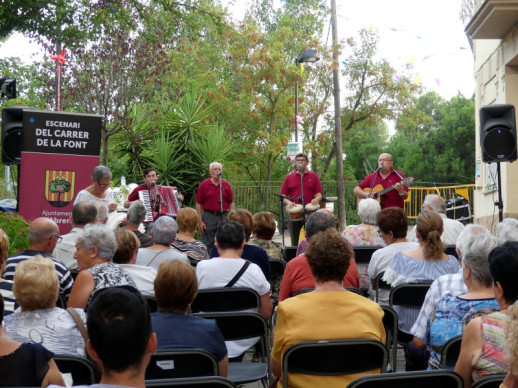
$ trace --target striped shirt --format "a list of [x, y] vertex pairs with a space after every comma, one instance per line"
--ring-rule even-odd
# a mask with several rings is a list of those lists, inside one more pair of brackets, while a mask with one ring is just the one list
[[64, 264], [52, 257], [52, 255], [45, 251], [35, 250], [26, 250], [18, 254], [7, 259], [4, 276], [4, 279], [13, 281], [14, 277], [15, 269], [18, 263], [31, 258], [39, 254], [46, 258], [52, 259], [54, 263], [60, 286], [60, 292], [66, 299], [69, 296], [74, 282], [69, 270]]
[[418, 316], [410, 331], [411, 334], [418, 338], [423, 339], [425, 338], [427, 323], [436, 304], [443, 296], [459, 296], [467, 293], [467, 287], [464, 282], [462, 268], [456, 274], [449, 274], [441, 276], [434, 281], [428, 291]]
[[15, 296], [12, 290], [13, 282], [5, 280], [7, 281], [0, 281], [0, 293], [3, 297], [4, 301], [4, 314], [5, 316], [9, 315], [14, 312], [14, 310], [18, 307]]

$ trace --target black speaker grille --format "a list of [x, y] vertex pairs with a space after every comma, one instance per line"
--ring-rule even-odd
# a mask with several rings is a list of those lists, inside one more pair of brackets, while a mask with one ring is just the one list
[[513, 161], [517, 159], [517, 148], [516, 139], [512, 132], [508, 128], [502, 127], [495, 127], [487, 131], [483, 140], [483, 162], [498, 162]]

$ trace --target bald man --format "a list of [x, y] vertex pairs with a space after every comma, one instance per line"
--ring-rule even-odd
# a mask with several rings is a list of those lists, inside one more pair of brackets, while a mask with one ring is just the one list
[[394, 169], [393, 168], [393, 159], [390, 154], [384, 153], [379, 156], [378, 163], [378, 169], [369, 175], [359, 184], [354, 188], [354, 193], [359, 199], [368, 198], [375, 198], [375, 191], [372, 190], [375, 186], [380, 185], [384, 188], [388, 188], [394, 185], [394, 189], [389, 191], [381, 197], [381, 208], [394, 207], [394, 206], [404, 208], [404, 201], [408, 196], [408, 187], [403, 185], [400, 183], [405, 177], [402, 173]]
[[62, 263], [53, 257], [52, 253], [56, 245], [62, 238], [59, 234], [59, 229], [55, 222], [49, 218], [43, 217], [34, 220], [29, 224], [28, 233], [29, 249], [22, 252], [7, 259], [4, 276], [4, 279], [13, 281], [15, 270], [18, 263], [33, 257], [39, 254], [44, 257], [52, 259], [60, 285], [60, 293], [67, 299], [73, 285], [73, 279], [68, 268]]

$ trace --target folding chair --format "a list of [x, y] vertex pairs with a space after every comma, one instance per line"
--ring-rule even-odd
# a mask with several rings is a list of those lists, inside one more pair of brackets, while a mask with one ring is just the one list
[[237, 388], [237, 386], [229, 380], [222, 377], [216, 376], [212, 376], [210, 377], [198, 377], [184, 378], [172, 379], [146, 380], [146, 387], [150, 388], [153, 387], [173, 387], [180, 388], [185, 387], [189, 388], [193, 387], [214, 388]]
[[147, 303], [149, 307], [150, 313], [152, 313], [157, 311], [157, 302], [155, 298], [151, 296], [143, 296], [144, 299]]
[[219, 313], [198, 313], [194, 315], [209, 319], [215, 319], [218, 326], [225, 340], [229, 341], [259, 337], [260, 339], [256, 346], [260, 362], [230, 362], [228, 370], [228, 379], [238, 385], [245, 384], [261, 380], [264, 386], [268, 387], [268, 378], [271, 374], [270, 367], [270, 353], [269, 348], [270, 344], [268, 324], [265, 318], [258, 313], [244, 312], [223, 312]]
[[[431, 283], [427, 281], [428, 282], [405, 283], [392, 288], [389, 297], [389, 306], [392, 307], [396, 305], [404, 307], [410, 307], [421, 308]], [[413, 336], [407, 333], [398, 330], [398, 342], [401, 344], [406, 344], [413, 339]]]
[[447, 245], [445, 251], [445, 252], [447, 255], [451, 255], [457, 258], [458, 260], [458, 256], [456, 250], [456, 246], [454, 245]]
[[372, 254], [377, 250], [383, 247], [380, 246], [357, 246], [353, 248], [354, 252], [354, 257], [356, 264], [369, 264], [371, 259]]
[[376, 340], [370, 339], [343, 339], [339, 340], [331, 340], [309, 341], [301, 342], [289, 347], [283, 355], [282, 360], [282, 364], [283, 388], [289, 387], [289, 374], [296, 373], [300, 374], [324, 376], [337, 376], [363, 372], [375, 369], [379, 369], [384, 372], [387, 364], [388, 356], [387, 349], [384, 344]]
[[498, 388], [505, 378], [506, 374], [493, 374], [495, 375], [491, 375], [484, 377], [477, 381], [472, 384], [472, 388]]
[[72, 375], [73, 385], [88, 385], [95, 384], [98, 380], [96, 374], [96, 367], [87, 359], [82, 357], [67, 355], [55, 354], [53, 358], [58, 368], [61, 373], [69, 373]]
[[388, 306], [380, 306], [384, 312], [384, 315], [382, 320], [386, 333], [386, 346], [390, 356], [389, 361], [391, 368], [391, 372], [396, 372], [397, 368], [397, 352], [398, 336], [397, 338], [398, 330], [398, 319], [397, 314], [394, 309]]
[[193, 348], [185, 348], [183, 349], [175, 349], [160, 351], [152, 355], [146, 370], [145, 377], [147, 381], [152, 380], [191, 377], [214, 376], [219, 376], [218, 362], [215, 356], [206, 350]]
[[61, 307], [59, 308], [65, 309], [67, 308], [67, 304], [66, 299], [64, 295], [60, 293], [58, 293], [58, 298], [56, 302], [56, 307]]
[[271, 274], [270, 276], [272, 280], [279, 277], [282, 277], [284, 273], [286, 266], [286, 265], [283, 260], [271, 258], [270, 257], [269, 262], [270, 262]]
[[378, 304], [379, 302], [379, 291], [380, 289], [389, 291], [391, 290], [391, 286], [383, 280], [382, 279], [384, 275], [384, 271], [382, 272], [376, 276], [376, 281], [375, 300]]
[[445, 343], [442, 349], [441, 354], [441, 369], [454, 369], [456, 363], [460, 352], [461, 343], [462, 339], [462, 335], [459, 335], [452, 338]]
[[250, 288], [238, 287], [220, 287], [218, 288], [200, 289], [191, 306], [191, 310], [193, 313], [202, 312], [221, 312], [240, 311], [250, 309], [257, 309], [261, 306], [259, 294], [254, 290]]
[[288, 262], [292, 259], [296, 257], [297, 248], [299, 248], [296, 246], [287, 246], [286, 249], [286, 261]]
[[413, 388], [417, 387], [422, 388], [463, 388], [463, 380], [458, 374], [453, 371], [445, 370], [435, 370], [433, 371], [418, 371], [391, 373], [363, 376], [356, 379], [347, 386], [347, 388]]

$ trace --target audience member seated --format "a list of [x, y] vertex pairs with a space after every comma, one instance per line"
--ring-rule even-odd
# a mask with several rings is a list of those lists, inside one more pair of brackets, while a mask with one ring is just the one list
[[[467, 293], [468, 291], [463, 279], [463, 271], [461, 267], [457, 273], [444, 275], [434, 280], [427, 293], [418, 317], [411, 329], [410, 333], [417, 338], [424, 339], [428, 320], [438, 300], [445, 296], [450, 296], [455, 297]], [[456, 245], [457, 254], [459, 258], [466, 254], [470, 253], [468, 242], [472, 236], [483, 234], [490, 234], [489, 230], [482, 225], [474, 224], [468, 224], [465, 228], [459, 235]], [[425, 361], [420, 363], [421, 367], [416, 369], [426, 369], [427, 365], [427, 356]]]
[[414, 338], [414, 342], [418, 347], [425, 344], [430, 352], [430, 357], [428, 361], [429, 369], [440, 369], [441, 357], [441, 352], [444, 345], [449, 339], [462, 334], [464, 326], [475, 316], [487, 314], [499, 310], [499, 306], [494, 297], [493, 282], [489, 268], [488, 255], [499, 244], [500, 240], [488, 234], [483, 234], [476, 236], [472, 236], [468, 242], [468, 253], [462, 257], [462, 266], [464, 281], [467, 287], [468, 293], [458, 296], [445, 296], [438, 301], [434, 311], [429, 318], [425, 340]]
[[90, 340], [87, 345], [87, 352], [96, 360], [103, 372], [98, 387], [145, 387], [145, 372], [151, 356], [156, 352], [157, 344], [156, 336], [152, 331], [149, 309], [148, 305], [136, 290], [132, 292], [126, 289], [116, 288], [109, 288], [101, 291], [94, 297], [88, 312], [87, 323], [88, 333]]
[[518, 369], [518, 303], [515, 302], [508, 310], [509, 321], [506, 330], [507, 359], [509, 366], [509, 371], [500, 388], [518, 388], [518, 374], [517, 376]]
[[136, 264], [144, 266], [153, 267], [156, 271], [162, 262], [170, 260], [180, 260], [188, 263], [188, 256], [171, 247], [171, 245], [176, 236], [178, 228], [176, 221], [172, 217], [166, 216], [162, 216], [155, 221], [151, 234], [154, 242], [152, 246], [148, 248], [140, 248], [138, 252]]
[[45, 387], [52, 383], [61, 386], [65, 386], [65, 383], [53, 359], [53, 353], [49, 351], [39, 344], [26, 343], [22, 343], [9, 339], [4, 329], [2, 324], [4, 309], [4, 300], [0, 293], [0, 385], [8, 387], [20, 386], [31, 387]]
[[[315, 288], [315, 282], [305, 253], [288, 262], [280, 287], [279, 296], [279, 302], [280, 302], [295, 295], [299, 291], [306, 288]], [[319, 232], [329, 229], [335, 229], [334, 217], [322, 212], [316, 212], [310, 215], [306, 223], [305, 232], [309, 244], [312, 238]], [[354, 259], [351, 259], [346, 273], [343, 279], [343, 286], [359, 288], [360, 286], [358, 270]]]
[[[15, 308], [17, 307], [16, 298], [12, 290], [13, 286], [13, 282], [4, 279], [0, 277], [0, 293], [4, 298], [4, 313], [6, 316], [14, 312]], [[9, 239], [6, 233], [0, 228], [0, 274], [3, 273], [6, 265], [6, 260], [8, 255], [9, 249]]]
[[371, 198], [359, 200], [358, 209], [358, 213], [360, 218], [361, 224], [357, 225], [348, 225], [342, 233], [342, 236], [350, 242], [353, 247], [362, 246], [385, 246], [385, 243], [378, 233], [378, 229], [375, 224], [376, 222], [376, 216], [381, 210], [380, 204], [375, 200]]
[[[254, 226], [253, 216], [247, 209], [238, 209], [234, 210], [231, 210], [228, 215], [228, 220], [239, 222], [244, 227], [245, 235], [245, 242], [242, 254], [242, 258], [251, 262], [259, 266], [267, 280], [270, 280], [271, 269], [267, 253], [263, 248], [249, 244], [249, 240]], [[210, 258], [221, 256], [218, 252], [216, 245], [214, 245], [211, 252]]]
[[[382, 322], [383, 312], [379, 305], [364, 297], [344, 289], [342, 283], [352, 256], [352, 250], [333, 227], [311, 237], [305, 254], [315, 281], [315, 290], [286, 300], [280, 303], [277, 309], [277, 317], [274, 335], [271, 362], [273, 374], [281, 379], [277, 387], [282, 387], [282, 372], [281, 368], [283, 355], [290, 346], [303, 341], [342, 339], [372, 339], [385, 342], [385, 330]], [[290, 387], [345, 387], [358, 376], [380, 372], [380, 370], [371, 370], [366, 372], [337, 376], [324, 376], [304, 375], [296, 373], [290, 374], [288, 383]]]
[[[16, 267], [13, 290], [22, 310], [18, 311], [4, 318], [4, 325], [9, 337], [16, 341], [26, 343], [38, 343], [53, 353], [58, 354], [86, 357], [84, 340], [71, 314], [64, 309], [55, 306], [58, 298], [59, 284], [52, 261], [39, 255], [21, 263]], [[81, 319], [86, 323], [86, 316], [83, 310], [76, 309]]]
[[[444, 199], [440, 196], [436, 194], [428, 194], [425, 198], [422, 207], [422, 211], [432, 211], [440, 215], [443, 221], [443, 232], [441, 236], [441, 241], [447, 245], [454, 245], [456, 242], [459, 235], [464, 230], [464, 225], [459, 221], [447, 218], [446, 213], [446, 205]], [[416, 226], [408, 234], [407, 240], [417, 242], [418, 240], [416, 234]]]
[[58, 226], [51, 218], [41, 217], [30, 222], [28, 229], [28, 235], [29, 249], [22, 252], [7, 259], [5, 270], [3, 277], [7, 280], [13, 280], [16, 266], [21, 262], [39, 254], [53, 260], [60, 285], [60, 293], [66, 298], [68, 298], [74, 282], [69, 270], [63, 263], [53, 257], [52, 253], [56, 245], [61, 239]]
[[177, 348], [200, 348], [206, 350], [214, 355], [218, 361], [220, 375], [226, 378], [228, 367], [228, 357], [225, 342], [215, 320], [206, 319], [187, 314], [189, 307], [196, 295], [198, 288], [198, 281], [194, 270], [190, 264], [174, 260], [161, 263], [155, 283], [155, 289], [158, 311], [151, 314], [153, 330], [156, 334], [158, 342], [158, 350], [169, 350]]
[[510, 370], [506, 358], [505, 327], [508, 321], [507, 310], [518, 298], [518, 284], [516, 280], [518, 276], [518, 242], [505, 242], [504, 244], [493, 249], [489, 255], [489, 262], [490, 270], [493, 280], [495, 297], [500, 307], [500, 311], [472, 319], [465, 328], [462, 341], [460, 354], [455, 367], [455, 371], [462, 376], [465, 388], [470, 388], [473, 383], [479, 379], [490, 374], [506, 373]]
[[69, 233], [63, 236], [61, 241], [56, 244], [53, 252], [53, 256], [60, 261], [70, 269], [77, 270], [77, 262], [74, 258], [74, 254], [76, 250], [76, 242], [86, 225], [95, 222], [97, 214], [97, 210], [94, 204], [87, 202], [80, 202], [75, 204], [72, 210], [72, 220], [73, 228]]
[[[326, 208], [322, 208], [317, 210], [317, 212], [321, 212], [329, 215], [333, 217], [335, 222], [335, 228], [339, 231], [341, 230], [340, 223], [337, 217], [335, 217], [333, 212]], [[304, 253], [308, 242], [306, 237], [304, 237], [304, 238], [298, 245], [295, 257], [299, 256]], [[341, 237], [345, 239], [343, 236]]]
[[108, 221], [108, 207], [106, 204], [99, 202], [95, 202], [94, 205], [96, 207], [97, 213], [95, 221], [95, 223], [101, 224], [105, 224], [106, 225]]
[[76, 246], [77, 250], [74, 256], [78, 262], [80, 272], [77, 277], [68, 302], [68, 307], [73, 307], [86, 309], [92, 296], [98, 291], [104, 288], [125, 285], [136, 286], [131, 275], [118, 265], [112, 262], [113, 256], [117, 249], [117, 245], [114, 233], [112, 230], [101, 224], [96, 224], [85, 228], [82, 235], [77, 241]]
[[[418, 281], [432, 281], [442, 275], [450, 273], [455, 273], [459, 271], [459, 264], [456, 257], [444, 254], [445, 247], [440, 238], [443, 228], [442, 218], [437, 213], [430, 211], [422, 211], [417, 218], [417, 228], [416, 232], [420, 246], [416, 249], [409, 251], [396, 253], [386, 270], [382, 279], [393, 288], [401, 284]], [[417, 317], [420, 309], [412, 307], [404, 307], [395, 305], [394, 308], [398, 315], [398, 325], [400, 330], [408, 334]]]
[[[242, 253], [245, 246], [245, 230], [242, 224], [229, 220], [220, 222], [216, 232], [215, 243], [220, 256], [209, 260], [200, 261], [196, 268], [199, 289], [222, 287], [246, 287], [255, 290], [260, 296], [260, 313], [267, 319], [271, 317], [273, 309], [270, 297], [270, 286], [259, 266], [242, 258]], [[226, 341], [228, 352], [229, 361], [241, 361], [245, 351], [255, 344], [260, 338], [231, 341]], [[244, 269], [241, 274], [236, 280], [236, 276]]]
[[129, 207], [127, 214], [126, 220], [127, 222], [126, 229], [131, 231], [136, 235], [140, 242], [140, 247], [145, 248], [149, 247], [153, 245], [153, 240], [151, 236], [147, 234], [143, 233], [139, 230], [140, 225], [144, 222], [146, 215], [147, 211], [143, 203], [137, 201], [132, 203]]
[[286, 262], [286, 248], [282, 243], [271, 241], [276, 231], [276, 225], [273, 213], [269, 212], [258, 212], [253, 215], [253, 224], [252, 237], [249, 242], [250, 245], [254, 245], [264, 249], [270, 259], [278, 259]]
[[113, 261], [130, 274], [138, 289], [143, 296], [155, 297], [154, 287], [154, 283], [157, 273], [157, 272], [154, 268], [145, 266], [137, 265], [136, 262], [137, 254], [140, 242], [135, 234], [131, 231], [124, 229], [117, 231], [115, 235], [117, 244], [117, 249], [113, 257]]
[[505, 241], [518, 241], [518, 220], [511, 218], [507, 218], [498, 223], [497, 226], [498, 237]]
[[[376, 290], [376, 277], [383, 272], [389, 265], [395, 254], [399, 252], [413, 250], [418, 248], [420, 244], [413, 242], [408, 242], [406, 238], [408, 227], [408, 219], [404, 209], [397, 207], [390, 207], [382, 210], [376, 215], [376, 224], [378, 227], [380, 236], [385, 242], [386, 246], [375, 251], [372, 255], [368, 268], [368, 273], [370, 280], [372, 290]], [[378, 292], [378, 303], [388, 306], [388, 302], [390, 290], [380, 289]]]
[[178, 232], [175, 239], [172, 244], [172, 247], [187, 255], [189, 259], [196, 261], [207, 259], [209, 258], [206, 245], [194, 238], [194, 236], [198, 226], [198, 215], [195, 209], [191, 208], [181, 208], [178, 212], [176, 220], [178, 225]]

